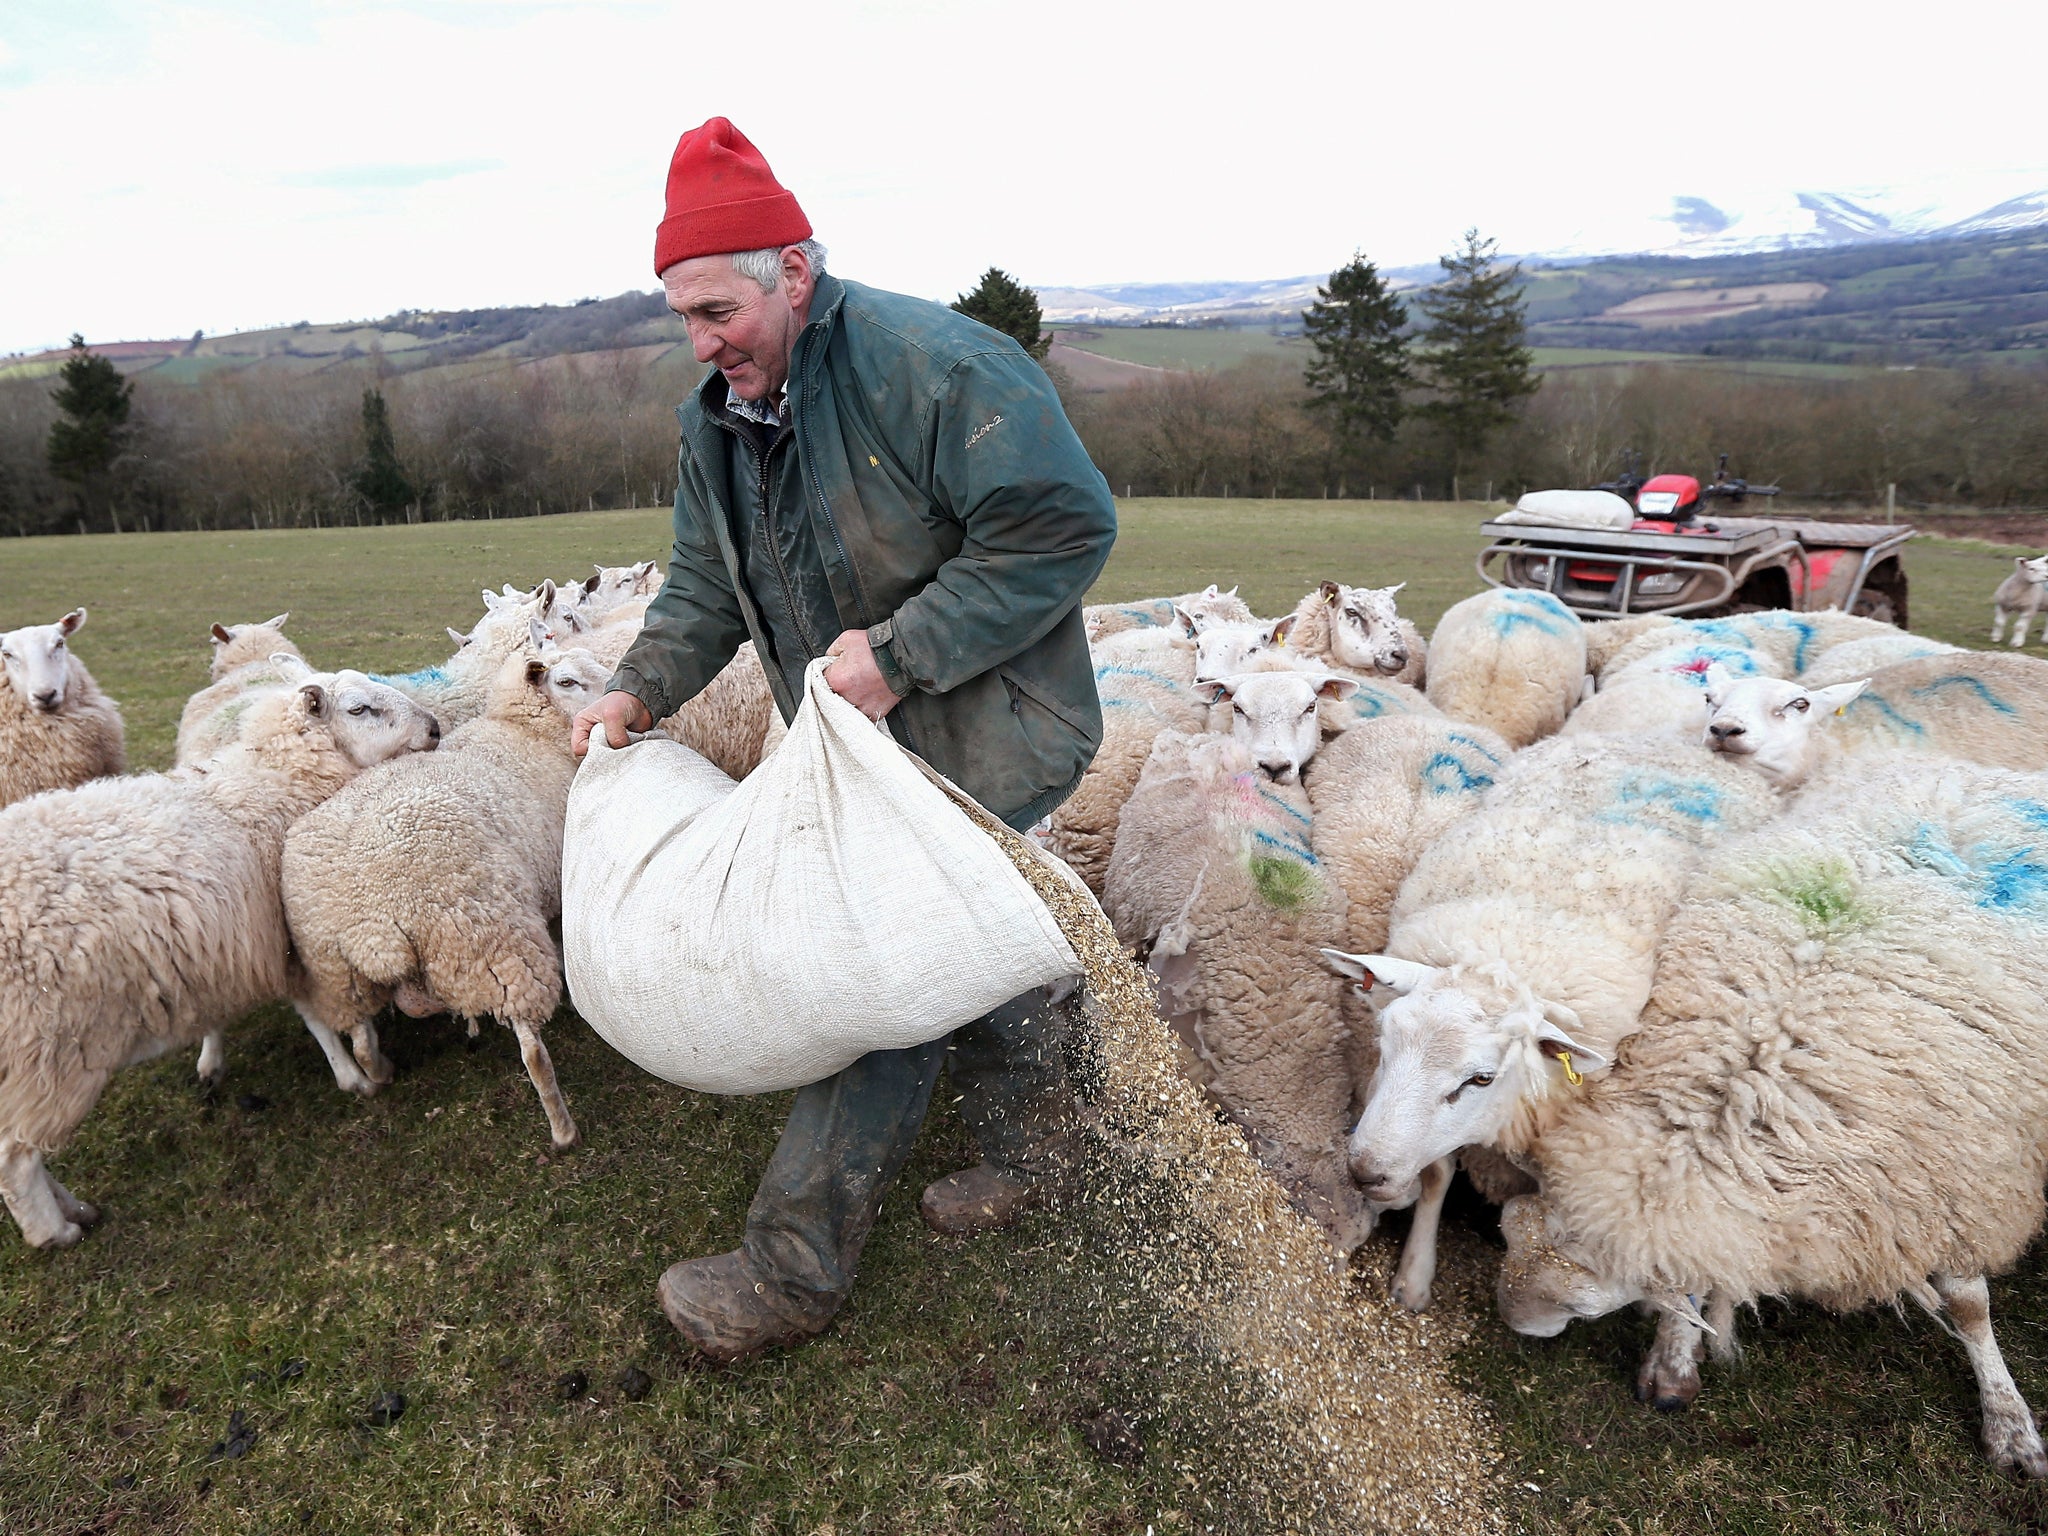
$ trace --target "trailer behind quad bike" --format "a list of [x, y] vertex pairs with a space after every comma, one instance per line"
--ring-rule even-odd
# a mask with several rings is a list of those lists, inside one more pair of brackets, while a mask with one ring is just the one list
[[1716, 499], [1740, 505], [1747, 496], [1775, 494], [1776, 487], [1753, 487], [1727, 477], [1725, 466], [1708, 487], [1689, 476], [1666, 475], [1607, 487], [1634, 503], [1637, 516], [1630, 528], [1585, 528], [1488, 521], [1480, 527], [1492, 540], [1477, 558], [1478, 573], [1490, 585], [1548, 591], [1586, 620], [1652, 613], [1703, 617], [1763, 609], [1810, 611], [1831, 608], [1907, 627], [1907, 582], [1900, 553], [1915, 531], [1910, 525], [1844, 524], [1792, 518], [1705, 515]]

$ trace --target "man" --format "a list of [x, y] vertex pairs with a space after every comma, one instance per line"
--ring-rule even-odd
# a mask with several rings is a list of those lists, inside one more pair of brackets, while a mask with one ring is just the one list
[[[1099, 745], [1102, 722], [1078, 604], [1115, 540], [1114, 504], [1039, 367], [1016, 343], [944, 307], [828, 277], [809, 222], [749, 141], [721, 117], [682, 137], [671, 162], [654, 266], [700, 360], [714, 369], [683, 407], [674, 543], [665, 583], [602, 700], [576, 718], [576, 750], [599, 725], [616, 746], [689, 700], [752, 638], [784, 719], [794, 716], [808, 662], [829, 655], [828, 684], [1010, 825], [1024, 830], [1067, 797]], [[947, 1066], [985, 1160], [926, 1189], [921, 1211], [938, 1231], [962, 1234], [1004, 1227], [1029, 1205], [1068, 1152], [1072, 1108], [1042, 992], [1029, 993], [928, 1047], [870, 1054], [833, 1078], [801, 1090], [733, 1253], [674, 1264], [658, 1286], [666, 1316], [703, 1353], [726, 1362], [818, 1333], [846, 1296], [883, 1193], [914, 1143], [942, 1064]]]

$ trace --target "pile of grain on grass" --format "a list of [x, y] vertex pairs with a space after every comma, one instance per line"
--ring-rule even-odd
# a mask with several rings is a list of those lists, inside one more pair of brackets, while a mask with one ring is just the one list
[[1384, 1274], [1355, 1286], [1336, 1266], [1324, 1234], [1291, 1208], [1279, 1187], [1181, 1072], [1145, 974], [1126, 957], [1093, 897], [1040, 851], [956, 795], [1047, 903], [1086, 969], [1091, 1048], [1079, 1086], [1098, 1118], [1079, 1192], [1068, 1203], [1080, 1291], [1105, 1335], [1141, 1357], [1168, 1418], [1201, 1462], [1181, 1467], [1193, 1492], [1228, 1524], [1309, 1531], [1497, 1532], [1505, 1524], [1488, 1499], [1500, 1458], [1496, 1430], [1482, 1402], [1454, 1384], [1447, 1363], [1470, 1332], [1455, 1316], [1412, 1316], [1389, 1303]]

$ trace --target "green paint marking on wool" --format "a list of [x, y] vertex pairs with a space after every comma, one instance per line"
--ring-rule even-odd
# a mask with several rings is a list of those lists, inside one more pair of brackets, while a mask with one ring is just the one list
[[1816, 865], [1799, 865], [1779, 871], [1768, 889], [1800, 912], [1809, 931], [1820, 935], [1859, 926], [1871, 916], [1855, 891], [1847, 863], [1831, 861]]
[[1276, 910], [1293, 913], [1307, 906], [1316, 893], [1316, 877], [1308, 867], [1295, 859], [1255, 854], [1249, 861], [1249, 869], [1261, 899]]

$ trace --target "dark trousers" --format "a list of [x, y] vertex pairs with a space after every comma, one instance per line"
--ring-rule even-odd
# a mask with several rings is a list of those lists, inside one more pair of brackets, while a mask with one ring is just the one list
[[1040, 1177], [1069, 1127], [1072, 1113], [1054, 1017], [1045, 988], [1023, 994], [941, 1040], [909, 1049], [872, 1052], [830, 1078], [801, 1089], [748, 1213], [742, 1249], [756, 1271], [774, 1276], [776, 1305], [799, 1320], [823, 1321], [850, 1293], [861, 1252], [884, 1196], [917, 1139], [942, 1067], [961, 1096], [961, 1110], [985, 1160], [1024, 1177]]

